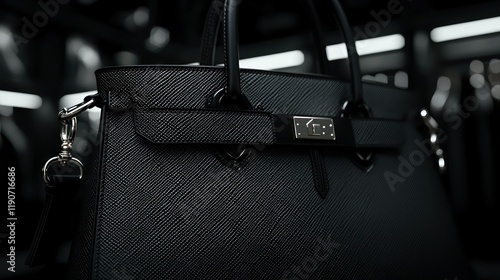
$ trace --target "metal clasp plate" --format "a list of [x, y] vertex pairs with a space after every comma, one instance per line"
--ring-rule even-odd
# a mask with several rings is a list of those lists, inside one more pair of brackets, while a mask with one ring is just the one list
[[298, 139], [323, 140], [336, 140], [335, 128], [333, 119], [329, 118], [312, 117], [298, 116], [293, 117], [294, 124], [295, 138]]

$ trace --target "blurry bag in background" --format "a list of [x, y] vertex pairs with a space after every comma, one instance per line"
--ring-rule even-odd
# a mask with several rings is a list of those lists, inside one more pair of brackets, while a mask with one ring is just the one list
[[[338, 1], [331, 1], [349, 51], [351, 82], [342, 81], [326, 76], [239, 69], [238, 15], [240, 0], [215, 0], [208, 18], [203, 44], [202, 64], [213, 64], [213, 44], [217, 36], [219, 15], [223, 16], [225, 67], [205, 66], [138, 66], [105, 68], [97, 71], [98, 94], [88, 98], [84, 104], [63, 112], [61, 118], [67, 122], [74, 122], [77, 113], [91, 106], [101, 107], [100, 144], [95, 154], [93, 165], [87, 169], [82, 190], [85, 194], [80, 221], [69, 261], [69, 277], [76, 279], [113, 279], [119, 275], [125, 279], [450, 279], [470, 277], [469, 267], [460, 245], [447, 200], [443, 191], [434, 157], [425, 157], [415, 142], [430, 141], [416, 130], [423, 102], [415, 94], [383, 85], [361, 82], [358, 58], [347, 19]], [[55, 175], [47, 184], [57, 181], [64, 184], [66, 179]], [[31, 260], [38, 260], [44, 253], [34, 250]], [[326, 61], [323, 45], [319, 54]]]

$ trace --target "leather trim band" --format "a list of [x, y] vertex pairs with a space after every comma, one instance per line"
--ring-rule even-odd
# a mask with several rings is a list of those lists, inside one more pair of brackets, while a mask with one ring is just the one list
[[366, 148], [398, 148], [405, 142], [404, 127], [404, 122], [399, 121], [376, 119], [363, 119], [329, 118], [333, 121], [335, 133], [335, 139], [324, 140], [306, 139], [297, 139], [295, 132], [295, 124], [293, 120], [294, 115], [279, 115], [256, 111], [233, 111], [202, 109], [197, 110], [138, 109], [134, 111], [134, 121], [136, 132], [143, 137], [151, 142], [159, 144], [173, 143], [182, 144], [212, 144], [285, 145], [332, 146]]

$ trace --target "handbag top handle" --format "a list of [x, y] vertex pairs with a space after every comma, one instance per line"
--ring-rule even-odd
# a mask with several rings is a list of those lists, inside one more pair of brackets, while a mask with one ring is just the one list
[[[241, 91], [240, 78], [239, 53], [238, 24], [238, 7], [241, 3], [241, 0], [226, 0], [224, 7], [224, 18], [223, 22], [224, 26], [224, 66], [226, 70], [227, 80], [227, 96], [225, 96], [231, 103], [240, 105], [245, 109], [251, 109], [251, 106], [247, 99]], [[356, 107], [363, 104], [363, 97], [361, 79], [361, 74], [359, 62], [359, 57], [355, 45], [355, 43], [349, 23], [341, 5], [337, 0], [331, 0], [333, 4], [336, 15], [335, 17], [340, 28], [348, 50], [348, 59], [350, 67], [352, 96], [351, 104]]]
[[[200, 65], [209, 65], [213, 66], [216, 64], [215, 59], [215, 53], [217, 46], [217, 41], [221, 18], [225, 0], [213, 0], [209, 8], [207, 15], [202, 36], [202, 40], [200, 60]], [[312, 36], [315, 55], [318, 61], [319, 71], [320, 74], [327, 75], [331, 74], [326, 51], [326, 43], [324, 40], [324, 36], [318, 14], [312, 0], [299, 0], [308, 15], [307, 19], [308, 27]]]

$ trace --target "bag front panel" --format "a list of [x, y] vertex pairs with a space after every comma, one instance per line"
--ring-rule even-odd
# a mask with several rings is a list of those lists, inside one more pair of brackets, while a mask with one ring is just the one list
[[[102, 176], [100, 188], [93, 269], [97, 278], [108, 279], [119, 273], [142, 279], [221, 279], [298, 279], [306, 277], [310, 279], [338, 278], [343, 279], [446, 279], [467, 273], [464, 260], [432, 157], [422, 159], [402, 182], [392, 187], [384, 176], [388, 171], [397, 174], [402, 158], [407, 159], [419, 149], [413, 141], [422, 139], [410, 122], [406, 127], [407, 141], [400, 151], [376, 151], [374, 168], [368, 173], [357, 167], [349, 158], [353, 151], [343, 148], [321, 148], [325, 161], [330, 190], [326, 198], [322, 199], [315, 190], [308, 147], [274, 146], [263, 147], [239, 172], [227, 167], [215, 158], [212, 145], [154, 144], [138, 135], [134, 126], [134, 110], [141, 108], [169, 109], [204, 108], [208, 98], [224, 86], [223, 69], [213, 68], [193, 68], [137, 67], [102, 71], [98, 73], [99, 92], [110, 92], [108, 103], [113, 112], [106, 113], [107, 127], [105, 134]], [[244, 70], [241, 87], [251, 103], [267, 112], [298, 115], [339, 116], [341, 104], [350, 96], [347, 83], [321, 77]], [[417, 96], [384, 86], [365, 85], [365, 99], [375, 118], [405, 119], [407, 113], [420, 108]]]

